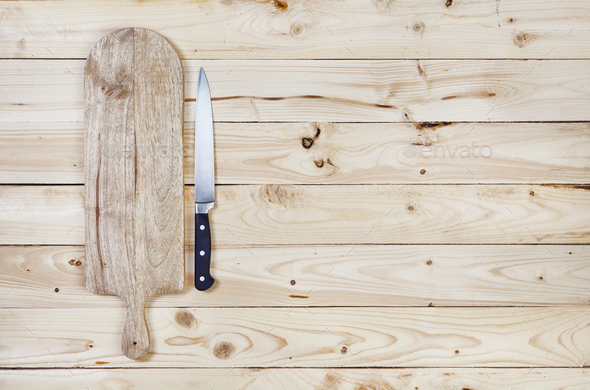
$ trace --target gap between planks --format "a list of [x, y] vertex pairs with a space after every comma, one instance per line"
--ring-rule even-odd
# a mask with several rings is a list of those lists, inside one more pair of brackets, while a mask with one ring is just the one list
[[[531, 366], [496, 366], [492, 367], [475, 365], [468, 368], [452, 366], [414, 366], [410, 367], [388, 366], [371, 366], [371, 365], [355, 367], [327, 366], [290, 366], [286, 367], [276, 366], [244, 366], [222, 367], [200, 366], [167, 366], [163, 367], [155, 366], [137, 366], [123, 367], [119, 366], [109, 367], [71, 367], [65, 366], [43, 367], [20, 367], [0, 366], [0, 371], [26, 371], [45, 370], [49, 371], [56, 370], [82, 370], [86, 371], [99, 370], [198, 370], [227, 371], [228, 368], [247, 370], [289, 370], [298, 369], [321, 370], [327, 369], [334, 370], [365, 370], [367, 367], [378, 370], [388, 370], [401, 371], [430, 369], [463, 370], [477, 369], [488, 370], [507, 370], [516, 371], [529, 370]], [[534, 366], [534, 370], [552, 369], [559, 370], [575, 370], [590, 371], [590, 366], [578, 367], [565, 367], [548, 365], [546, 366]]]

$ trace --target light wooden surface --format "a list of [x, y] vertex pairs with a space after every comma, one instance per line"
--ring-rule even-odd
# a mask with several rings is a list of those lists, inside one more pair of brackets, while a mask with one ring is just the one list
[[118, 351], [121, 329], [126, 314], [123, 308], [10, 309], [0, 317], [0, 325], [4, 331], [0, 364], [9, 367], [62, 367], [67, 366], [96, 367], [96, 361], [109, 362], [102, 367], [228, 367], [310, 367], [422, 367], [426, 366], [543, 367], [580, 367], [588, 365], [590, 353], [590, 315], [586, 306], [568, 308], [524, 307], [486, 308], [379, 308], [375, 307], [351, 308], [327, 308], [296, 306], [273, 308], [151, 308], [146, 310], [146, 320], [152, 336], [149, 355], [139, 360], [131, 360]]
[[85, 58], [90, 47], [103, 36], [116, 29], [132, 26], [154, 29], [171, 41], [182, 58], [225, 59], [255, 58], [270, 59], [332, 58], [345, 59], [371, 58], [587, 58], [590, 54], [590, 31], [587, 19], [588, 5], [586, 1], [512, 0], [432, 0], [424, 1], [352, 0], [337, 3], [306, 0], [212, 1], [164, 1], [141, 3], [130, 0], [112, 2], [100, 1], [89, 3], [79, 1], [20, 2], [6, 1], [2, 14], [3, 25], [0, 46], [3, 58]]
[[[426, 123], [313, 123], [215, 123], [216, 183], [221, 184], [347, 184], [492, 183], [587, 183], [590, 166], [590, 128], [587, 123], [456, 123], [447, 125]], [[81, 123], [31, 122], [0, 123], [0, 183], [9, 184], [32, 183], [81, 184], [84, 180], [83, 130]], [[184, 123], [184, 145], [171, 150], [184, 155], [184, 179], [186, 184], [194, 184], [194, 121]], [[458, 155], [469, 147], [469, 158], [450, 158]], [[123, 154], [122, 144], [109, 150], [114, 154]]]
[[[247, 247], [253, 245], [290, 245], [335, 244], [347, 245], [364, 244], [517, 244], [525, 243], [546, 244], [590, 244], [588, 225], [590, 218], [590, 192], [587, 185], [330, 185], [269, 185], [228, 185], [216, 187], [216, 206], [211, 216], [212, 243], [214, 247]], [[84, 241], [84, 214], [89, 211], [83, 207], [83, 186], [5, 186], [0, 189], [0, 217], [5, 223], [0, 225], [0, 244], [82, 245]], [[194, 193], [191, 186], [185, 186], [185, 244], [192, 245], [194, 238]]]
[[[350, 389], [586, 389], [590, 372], [590, 303], [589, 232], [590, 6], [587, 1], [507, 0], [444, 0], [311, 2], [307, 0], [209, 1], [94, 2], [68, 1], [3, 1], [0, 15], [0, 203], [0, 388], [137, 388]], [[95, 295], [85, 290], [84, 205], [84, 62], [92, 46], [107, 33], [130, 26], [151, 29], [168, 40], [180, 57], [185, 72], [183, 154], [185, 189], [185, 288], [178, 294], [153, 295], [146, 304], [152, 346], [146, 358], [133, 362], [120, 353], [120, 332], [125, 319], [125, 304], [115, 296]], [[203, 65], [212, 88], [216, 157], [216, 205], [212, 217], [214, 247], [212, 270], [218, 284], [205, 294], [192, 289], [192, 162], [194, 101], [198, 70]], [[422, 156], [423, 149], [452, 150], [473, 144], [493, 147], [490, 158]]]
[[[430, 122], [549, 121], [590, 121], [589, 63], [585, 60], [548, 61], [544, 60], [343, 60], [316, 61], [244, 60], [182, 60], [185, 80], [185, 120], [191, 120], [200, 66], [205, 69], [210, 84], [214, 121], [229, 122]], [[44, 61], [16, 60], [0, 61], [0, 84], [6, 85], [0, 98], [0, 111], [2, 122], [37, 121], [83, 121], [83, 99], [82, 80], [84, 60]]]
[[[96, 294], [114, 294], [121, 298], [127, 306], [127, 318], [124, 325], [121, 344], [124, 354], [131, 359], [140, 359], [148, 353], [150, 342], [144, 314], [144, 304], [151, 295], [180, 292], [183, 288], [184, 276], [184, 240], [182, 158], [180, 154], [157, 154], [155, 158], [139, 152], [143, 149], [158, 150], [163, 146], [182, 143], [183, 105], [183, 74], [179, 58], [169, 43], [156, 33], [145, 29], [128, 28], [116, 31], [104, 37], [92, 48], [85, 66], [85, 181], [84, 190], [86, 285], [89, 291]], [[113, 143], [123, 145], [123, 153], [111, 156], [107, 148]]]
[[[223, 248], [217, 247], [213, 254], [212, 273], [219, 280], [210, 294], [204, 294], [193, 288], [194, 268], [193, 247], [186, 247], [186, 280], [182, 293], [152, 296], [146, 303], [146, 307], [182, 307], [291, 306], [295, 305], [318, 306], [560, 306], [586, 305], [590, 302], [586, 287], [590, 285], [590, 247], [586, 245], [416, 245], [288, 246], [283, 245], [269, 247]], [[124, 307], [123, 301], [114, 296], [95, 296], [85, 289], [85, 274], [86, 260], [83, 246], [8, 246], [0, 254], [0, 292], [5, 306], [10, 308], [77, 307]]]
[[97, 388], [129, 388], [154, 389], [170, 388], [191, 390], [197, 388], [209, 389], [213, 387], [225, 389], [240, 389], [249, 390], [293, 388], [305, 390], [327, 390], [340, 389], [344, 390], [369, 389], [412, 389], [437, 390], [442, 388], [495, 390], [501, 388], [520, 390], [533, 388], [541, 390], [553, 390], [557, 388], [567, 390], [586, 390], [590, 369], [574, 368], [496, 369], [492, 368], [431, 368], [393, 369], [375, 368], [338, 369], [332, 368], [315, 369], [305, 368], [279, 369], [241, 368], [237, 367], [232, 369], [150, 369], [135, 370], [123, 369], [68, 369], [6, 370], [0, 372], [0, 385], [28, 388], [42, 385], [44, 389], [78, 389], [90, 384]]

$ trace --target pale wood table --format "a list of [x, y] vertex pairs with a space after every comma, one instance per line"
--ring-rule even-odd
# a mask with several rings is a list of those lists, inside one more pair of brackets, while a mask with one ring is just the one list
[[[62, 389], [143, 388], [214, 389], [522, 389], [587, 388], [590, 373], [590, 287], [590, 1], [486, 1], [436, 0], [258, 1], [216, 0], [136, 2], [37, 1], [2, 2], [0, 17], [0, 387]], [[185, 138], [184, 153], [186, 217], [186, 287], [181, 294], [152, 297], [145, 310], [151, 334], [150, 354], [138, 362], [122, 356], [119, 343], [126, 310], [117, 297], [93, 295], [86, 290], [84, 277], [83, 74], [85, 59], [95, 42], [115, 29], [132, 26], [151, 29], [168, 39], [181, 57], [185, 75]], [[210, 81], [215, 123], [217, 199], [212, 218], [214, 288], [202, 294], [192, 287], [193, 111], [198, 68], [203, 66]]]

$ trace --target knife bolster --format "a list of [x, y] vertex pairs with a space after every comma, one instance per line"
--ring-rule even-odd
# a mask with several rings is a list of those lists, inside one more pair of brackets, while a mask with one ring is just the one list
[[214, 206], [214, 202], [209, 202], [205, 203], [195, 203], [195, 214], [207, 214]]

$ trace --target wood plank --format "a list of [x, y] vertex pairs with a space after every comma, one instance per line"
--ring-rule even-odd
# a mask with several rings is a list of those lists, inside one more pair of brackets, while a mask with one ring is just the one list
[[436, 366], [469, 367], [581, 367], [588, 364], [590, 353], [590, 334], [588, 306], [569, 308], [435, 308], [311, 308], [301, 306], [292, 308], [152, 308], [146, 310], [146, 320], [151, 331], [150, 355], [135, 362], [120, 353], [120, 334], [125, 316], [124, 308], [109, 308], [11, 309], [0, 317], [0, 342], [2, 346], [1, 367], [96, 367], [96, 361], [108, 362], [101, 367], [227, 367], [336, 367], [413, 367]]
[[0, 183], [61, 183], [82, 184], [84, 180], [84, 146], [83, 123], [79, 122], [32, 122], [10, 123], [0, 122]]
[[[448, 125], [427, 123], [402, 124], [398, 123], [216, 123], [215, 129], [216, 180], [218, 184], [359, 184], [482, 183], [586, 183], [590, 174], [590, 128], [587, 123], [456, 123]], [[0, 122], [0, 183], [57, 183], [80, 184], [84, 182], [82, 124], [74, 122]], [[194, 122], [185, 123], [183, 148], [170, 146], [170, 153], [184, 153], [184, 183], [194, 184]], [[108, 152], [109, 156], [123, 153], [123, 144], [115, 144]]]
[[[490, 60], [408, 60], [300, 61], [236, 60], [229, 61], [185, 60], [183, 66], [185, 73], [185, 120], [192, 120], [199, 66], [205, 68], [211, 88], [214, 119], [219, 122], [372, 122], [477, 121], [590, 121], [590, 90], [588, 86], [589, 60], [542, 61]], [[2, 60], [0, 64], [0, 85], [4, 86], [0, 101], [1, 121], [83, 121], [83, 88], [82, 77], [84, 60], [39, 61], [17, 60]]]
[[314, 369], [303, 368], [281, 369], [235, 368], [228, 372], [228, 369], [143, 369], [139, 370], [123, 369], [70, 369], [0, 370], [0, 385], [27, 388], [41, 387], [48, 390], [83, 388], [91, 382], [96, 388], [120, 388], [163, 389], [172, 388], [180, 390], [207, 389], [215, 388], [224, 389], [291, 389], [295, 388], [303, 390], [366, 389], [413, 389], [418, 388], [422, 390], [451, 389], [465, 389], [494, 390], [501, 388], [520, 390], [534, 388], [540, 390], [553, 390], [557, 388], [565, 390], [586, 389], [590, 370], [586, 368], [536, 368], [528, 372], [529, 368], [517, 369], [464, 368], [433, 368], [387, 369], [374, 367], [369, 369], [336, 369], [332, 368]]
[[[538, 243], [545, 244], [590, 244], [588, 225], [590, 218], [590, 192], [585, 185], [560, 186], [552, 185], [331, 185], [238, 185], [216, 187], [216, 206], [211, 217], [212, 225], [212, 238], [214, 247], [243, 247], [256, 245], [365, 244], [498, 244]], [[83, 214], [83, 186], [0, 186], [0, 244], [16, 245], [29, 244], [68, 245], [82, 245], [84, 241]], [[194, 228], [194, 196], [190, 187], [185, 188], [185, 245], [192, 245]]]
[[183, 58], [215, 59], [256, 58], [262, 59], [345, 58], [588, 58], [590, 54], [590, 30], [585, 17], [589, 6], [583, 1], [552, 2], [548, 0], [531, 0], [475, 1], [413, 0], [404, 2], [353, 0], [337, 4], [304, 0], [263, 0], [254, 2], [218, 1], [160, 1], [143, 4], [129, 0], [112, 3], [102, 1], [89, 3], [79, 1], [20, 2], [8, 1], [2, 12], [3, 25], [0, 44], [2, 58], [85, 58], [93, 44], [105, 35], [117, 29], [132, 26], [152, 29], [169, 39]]
[[[147, 307], [197, 306], [201, 307], [278, 306], [306, 305], [311, 306], [466, 306], [585, 305], [589, 303], [587, 288], [590, 284], [590, 245], [432, 245], [370, 246], [362, 245], [353, 247], [340, 246], [249, 247], [251, 253], [245, 248], [219, 248], [213, 252], [212, 273], [218, 282], [210, 294], [204, 294], [194, 289], [194, 253], [192, 247], [187, 247], [185, 255], [186, 265], [185, 285], [182, 293], [153, 296], [147, 303]], [[0, 250], [0, 294], [3, 306], [12, 308], [83, 307], [124, 307], [123, 301], [114, 296], [97, 296], [86, 291], [84, 270], [86, 261], [83, 247], [56, 247], [52, 250], [45, 246], [7, 247]]]
[[[63, 241], [67, 244], [84, 245], [84, 212], [83, 186], [0, 186], [0, 241], [2, 237], [6, 240], [0, 242], [0, 244], [8, 244], [12, 241], [22, 244], [26, 241], [50, 244]], [[55, 235], [64, 236], [56, 240]], [[30, 236], [26, 239], [24, 235]]]

